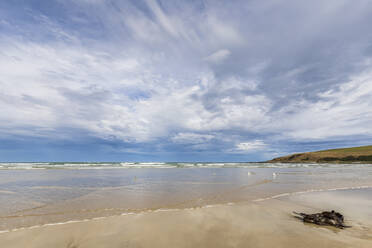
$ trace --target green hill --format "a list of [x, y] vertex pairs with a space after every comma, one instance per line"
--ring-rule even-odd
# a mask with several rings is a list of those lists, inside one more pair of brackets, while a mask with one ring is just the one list
[[313, 162], [318, 163], [372, 163], [372, 146], [363, 146], [361, 147], [343, 148], [319, 151], [294, 154], [286, 156], [275, 158], [266, 162], [279, 163], [279, 162], [286, 163], [309, 163]]

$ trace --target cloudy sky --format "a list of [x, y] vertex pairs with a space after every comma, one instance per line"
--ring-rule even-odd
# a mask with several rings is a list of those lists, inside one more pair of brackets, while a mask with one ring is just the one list
[[14, 0], [0, 2], [0, 161], [239, 161], [260, 161], [288, 153], [340, 147], [372, 144], [372, 2], [368, 0], [315, 0], [311, 1], [285, 0], [236, 0], [232, 1], [206, 0]]

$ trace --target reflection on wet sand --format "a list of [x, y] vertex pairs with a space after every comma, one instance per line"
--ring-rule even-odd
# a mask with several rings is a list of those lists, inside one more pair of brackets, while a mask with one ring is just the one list
[[[148, 211], [138, 214], [130, 214], [122, 216], [116, 216], [75, 223], [50, 225], [0, 234], [0, 247], [64, 247], [88, 247], [92, 248], [99, 247], [288, 247], [371, 247], [372, 243], [371, 223], [364, 223], [363, 226], [356, 225], [353, 212], [346, 211], [348, 217], [347, 222], [353, 225], [353, 228], [341, 230], [331, 227], [321, 227], [300, 222], [289, 213], [293, 210], [304, 211], [315, 211], [316, 207], [309, 206], [309, 202], [303, 201], [298, 195], [279, 199], [272, 199], [256, 203], [249, 203], [230, 205], [219, 205], [201, 208], [179, 209], [174, 209], [159, 211]], [[328, 199], [337, 204], [338, 195], [327, 194]], [[319, 197], [321, 193], [311, 194], [307, 199], [311, 202]], [[355, 198], [348, 199], [355, 203]]]
[[[362, 167], [351, 168], [351, 166], [299, 168], [219, 168], [167, 169], [132, 169], [68, 170], [0, 171], [0, 247], [62, 247], [243, 247], [311, 247], [315, 245], [322, 247], [371, 247], [371, 223], [366, 220], [371, 219], [372, 166], [366, 165]], [[331, 228], [319, 227], [305, 225], [291, 216], [292, 211], [316, 212], [333, 209], [345, 214], [346, 220], [353, 225], [352, 230], [337, 231]], [[355, 203], [359, 204], [355, 211]]]

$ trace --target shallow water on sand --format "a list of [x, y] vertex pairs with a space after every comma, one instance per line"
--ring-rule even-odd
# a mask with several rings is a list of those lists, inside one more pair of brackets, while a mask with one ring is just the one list
[[[358, 211], [352, 207], [372, 205], [372, 198], [364, 198], [372, 193], [371, 189], [360, 189], [358, 190], [339, 190], [287, 195], [256, 202], [248, 202], [233, 204], [222, 204], [199, 208], [175, 209], [148, 211], [137, 214], [129, 214], [122, 216], [114, 216], [85, 221], [48, 225], [14, 231], [0, 234], [0, 247], [15, 248], [21, 247], [38, 248], [89, 248], [108, 247], [112, 248], [145, 247], [157, 248], [174, 247], [184, 248], [199, 247], [223, 248], [230, 247], [265, 247], [288, 248], [311, 248], [316, 247], [323, 248], [344, 248], [348, 247], [368, 248], [372, 247], [372, 225], [362, 218], [360, 223], [357, 215]], [[290, 214], [292, 210], [309, 213], [316, 212], [320, 209], [333, 205], [339, 207], [345, 215], [347, 224], [353, 227], [344, 229], [307, 224], [295, 218]], [[371, 213], [371, 209], [364, 208]]]
[[82, 220], [105, 216], [113, 216], [125, 213], [133, 213], [159, 209], [181, 209], [208, 205], [257, 201], [285, 196], [289, 193], [341, 188], [372, 186], [372, 165], [292, 165], [252, 164], [221, 166], [217, 165], [180, 168], [176, 166], [169, 168], [163, 164], [156, 168], [135, 168], [129, 169], [118, 167], [107, 169], [103, 166], [98, 169], [85, 166], [83, 170], [79, 167], [71, 169], [43, 169], [4, 169], [0, 170], [0, 231], [23, 227], [75, 220]]

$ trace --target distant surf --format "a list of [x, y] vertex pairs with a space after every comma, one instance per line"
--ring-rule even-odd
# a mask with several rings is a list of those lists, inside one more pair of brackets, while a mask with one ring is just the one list
[[15, 170], [46, 169], [119, 169], [142, 168], [307, 168], [336, 167], [361, 167], [372, 166], [372, 164], [351, 164], [309, 163], [266, 163], [244, 162], [202, 162], [189, 163], [187, 162], [28, 162], [16, 163], [2, 162], [0, 165], [0, 170]]

